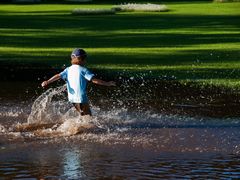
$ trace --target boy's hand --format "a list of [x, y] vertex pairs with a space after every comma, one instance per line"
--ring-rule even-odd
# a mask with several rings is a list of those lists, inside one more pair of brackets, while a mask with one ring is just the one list
[[92, 82], [95, 84], [106, 86], [116, 86], [116, 82], [112, 81], [107, 82], [100, 79], [94, 78], [93, 77]]
[[43, 81], [41, 85], [43, 88], [47, 86], [48, 85], [48, 81]]
[[43, 81], [41, 85], [43, 88], [55, 81], [59, 80], [61, 77], [61, 75], [59, 74], [54, 75], [52, 78], [51, 78], [46, 81]]

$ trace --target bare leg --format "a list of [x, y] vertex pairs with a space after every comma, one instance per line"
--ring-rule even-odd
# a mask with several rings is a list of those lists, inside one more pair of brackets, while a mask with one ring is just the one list
[[87, 115], [91, 116], [92, 114], [88, 103], [73, 103], [74, 106], [79, 113], [83, 116]]

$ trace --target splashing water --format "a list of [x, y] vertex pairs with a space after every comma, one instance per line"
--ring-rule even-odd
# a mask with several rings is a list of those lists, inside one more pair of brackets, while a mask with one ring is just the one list
[[[51, 88], [39, 96], [34, 102], [31, 108], [31, 112], [27, 119], [27, 123], [18, 123], [13, 126], [9, 131], [20, 132], [32, 132], [23, 134], [25, 135], [32, 136], [49, 136], [53, 137], [58, 136], [68, 136], [76, 134], [80, 132], [94, 128], [95, 126], [93, 122], [89, 116], [83, 116], [85, 117], [80, 116], [78, 112], [72, 107], [69, 106], [71, 105], [66, 99], [66, 93], [65, 95], [66, 85], [55, 88]], [[2, 132], [6, 132], [6, 128], [1, 125], [0, 130]]]
[[[37, 98], [34, 102], [31, 109], [31, 113], [29, 116], [27, 120], [29, 124], [34, 123], [40, 123], [38, 124], [47, 123], [52, 123], [52, 122], [56, 123], [61, 122], [63, 114], [66, 110], [66, 101], [64, 101], [63, 92], [65, 91], [66, 87], [67, 86], [62, 86], [55, 88], [51, 88]], [[57, 96], [59, 98], [55, 99], [53, 99]]]
[[75, 109], [66, 99], [66, 93], [65, 95], [66, 85], [55, 88], [49, 89], [38, 97], [35, 101], [32, 106], [30, 115], [28, 116], [27, 123], [17, 124], [17, 131], [33, 131], [37, 130], [34, 135], [46, 136], [60, 136], [62, 135], [67, 136], [72, 135], [91, 129], [101, 129], [107, 131], [111, 129], [115, 130], [128, 124], [129, 123], [136, 121], [136, 118], [128, 114], [127, 108], [117, 109], [119, 108], [113, 109], [109, 112], [97, 107], [93, 106], [92, 109], [97, 116], [92, 117], [86, 116], [80, 116], [78, 112]]
[[[18, 123], [8, 129], [0, 124], [0, 133], [23, 138], [45, 137], [49, 142], [52, 137], [68, 137], [76, 140], [98, 142], [109, 144], [130, 144], [134, 146], [144, 146], [166, 150], [187, 151], [194, 151], [223, 150], [235, 152], [239, 152], [238, 139], [239, 135], [237, 130], [240, 125], [240, 120], [237, 118], [227, 118], [221, 119], [201, 117], [195, 117], [176, 115], [163, 114], [158, 112], [154, 112], [143, 107], [138, 106], [134, 109], [127, 104], [123, 99], [118, 98], [114, 105], [110, 103], [114, 98], [110, 99], [109, 103], [106, 98], [98, 104], [94, 100], [90, 102], [93, 113], [93, 117], [80, 116], [73, 106], [67, 101], [66, 86], [60, 86], [60, 87], [48, 89], [36, 99], [31, 108], [31, 111], [27, 119], [27, 123]], [[172, 148], [172, 144], [178, 144], [178, 146]], [[113, 93], [112, 96], [117, 95]], [[232, 128], [235, 128], [234, 132]], [[200, 141], [198, 137], [201, 137]]]
[[6, 128], [0, 124], [0, 133], [3, 133], [7, 132]]

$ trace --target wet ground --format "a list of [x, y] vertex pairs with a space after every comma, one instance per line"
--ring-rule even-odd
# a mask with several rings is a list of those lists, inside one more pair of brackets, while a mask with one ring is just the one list
[[66, 128], [62, 134], [56, 136], [50, 133], [56, 132], [56, 127], [45, 128], [43, 132], [48, 132], [48, 136], [37, 135], [32, 131], [13, 131], [13, 125], [26, 123], [29, 118], [38, 123], [42, 122], [59, 124], [77, 118], [71, 105], [67, 103], [66, 94], [60, 81], [57, 86], [52, 86], [50, 90], [42, 90], [39, 86], [39, 82], [15, 81], [1, 83], [0, 126], [0, 178], [5, 179], [20, 179], [24, 178], [41, 179], [165, 179], [193, 179], [197, 178], [204, 179], [240, 179], [240, 138], [239, 97], [238, 92], [231, 92], [227, 90], [214, 88], [200, 89], [192, 85], [182, 86], [176, 82], [153, 79], [148, 80], [119, 78], [117, 88], [107, 88], [90, 85], [88, 90], [94, 117], [93, 121], [100, 129], [74, 134], [68, 134]]

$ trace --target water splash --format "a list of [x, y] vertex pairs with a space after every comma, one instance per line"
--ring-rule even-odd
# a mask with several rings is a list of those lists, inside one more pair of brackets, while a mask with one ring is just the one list
[[[230, 119], [223, 121], [219, 121], [219, 119], [198, 117], [181, 116], [158, 113], [143, 108], [139, 106], [135, 109], [131, 109], [127, 103], [120, 99], [113, 103], [110, 110], [108, 107], [110, 103], [102, 101], [101, 106], [96, 106], [92, 105], [93, 117], [81, 117], [72, 105], [66, 100], [66, 85], [49, 89], [39, 96], [34, 102], [31, 108], [31, 112], [27, 119], [27, 123], [18, 123], [14, 125], [13, 130], [23, 132], [34, 131], [38, 130], [36, 134], [44, 135], [44, 133], [49, 135], [54, 134], [69, 135], [73, 135], [81, 132], [84, 128], [89, 129], [94, 126], [100, 129], [104, 129], [108, 132], [119, 131], [126, 129], [137, 128], [168, 128], [201, 127], [234, 126], [239, 125], [239, 119]], [[117, 95], [120, 92], [116, 91]]]
[[49, 89], [37, 98], [34, 102], [31, 108], [31, 112], [27, 120], [28, 124], [37, 123], [41, 124], [46, 123], [53, 123], [51, 122], [57, 123], [62, 121], [63, 113], [67, 111], [66, 103], [67, 105], [67, 103], [63, 95], [64, 92], [66, 88], [66, 86], [62, 86], [55, 88], [51, 88]]
[[9, 131], [18, 132], [22, 132], [24, 136], [38, 136], [45, 137], [68, 136], [76, 134], [81, 132], [85, 132], [92, 129], [96, 129], [97, 119], [89, 116], [80, 116], [80, 115], [71, 104], [67, 101], [65, 91], [66, 93], [66, 85], [58, 87], [49, 89], [38, 97], [34, 102], [31, 108], [31, 112], [27, 119], [27, 123], [18, 123], [11, 127]]
[[0, 124], [0, 133], [6, 133], [7, 131], [7, 130], [4, 126]]
[[[56, 141], [61, 141], [60, 137], [71, 138], [75, 141], [88, 141], [110, 144], [130, 144], [133, 146], [140, 146], [153, 148], [157, 148], [168, 151], [169, 149], [179, 151], [193, 151], [224, 150], [228, 151], [239, 152], [238, 139], [239, 135], [237, 130], [232, 131], [231, 127], [236, 129], [240, 127], [240, 122], [239, 118], [230, 118], [226, 119], [186, 116], [174, 114], [165, 114], [160, 112], [152, 111], [150, 107], [146, 110], [145, 106], [134, 102], [133, 106], [129, 106], [125, 98], [115, 100], [115, 96], [119, 97], [120, 90], [116, 90], [109, 98], [102, 98], [100, 103], [96, 103], [100, 98], [94, 99], [90, 98], [91, 106], [93, 113], [93, 117], [81, 117], [72, 105], [67, 101], [66, 88], [64, 85], [59, 87], [49, 89], [39, 96], [33, 104], [26, 123], [16, 123], [8, 129], [7, 126], [0, 125], [0, 133], [9, 135], [14, 138], [26, 138], [34, 140], [36, 138], [43, 138], [50, 142], [52, 138], [58, 137]], [[226, 133], [220, 130], [214, 130], [218, 128], [223, 128]], [[172, 144], [178, 144], [178, 147], [173, 147]], [[134, 108], [132, 107], [138, 105]]]

